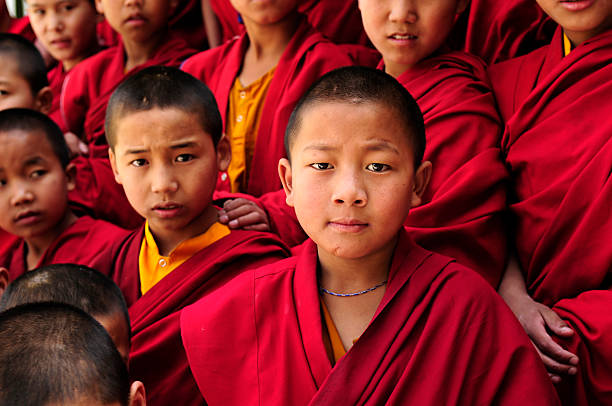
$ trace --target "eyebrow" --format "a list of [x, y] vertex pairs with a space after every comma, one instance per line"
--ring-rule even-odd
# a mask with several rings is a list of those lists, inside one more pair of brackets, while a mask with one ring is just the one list
[[310, 150], [323, 151], [332, 151], [337, 149], [337, 147], [335, 147], [325, 144], [314, 144], [306, 146], [303, 150], [304, 151]]
[[175, 150], [178, 149], [193, 147], [197, 146], [197, 143], [193, 141], [184, 141], [186, 142], [181, 142], [170, 146], [170, 148]]
[[25, 160], [24, 167], [26, 167], [41, 164], [45, 162], [46, 161], [42, 158], [38, 156], [27, 159], [26, 162]]
[[389, 151], [398, 155], [400, 155], [399, 150], [392, 144], [384, 140], [374, 140], [376, 141], [366, 146], [367, 151]]

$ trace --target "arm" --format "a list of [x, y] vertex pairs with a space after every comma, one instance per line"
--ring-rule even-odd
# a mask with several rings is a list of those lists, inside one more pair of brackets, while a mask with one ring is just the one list
[[553, 340], [553, 336], [564, 337], [570, 337], [574, 332], [553, 310], [546, 306], [533, 300], [528, 294], [521, 270], [515, 256], [512, 255], [507, 266], [498, 290], [499, 293], [515, 315], [525, 330], [539, 354], [546, 367], [553, 382], [558, 384], [561, 380], [561, 374], [575, 375], [577, 371], [576, 366], [580, 360], [576, 355], [565, 350]]
[[210, 0], [201, 0], [201, 4], [202, 14], [206, 35], [208, 40], [209, 48], [214, 48], [222, 43], [222, 34], [220, 25], [210, 3]]

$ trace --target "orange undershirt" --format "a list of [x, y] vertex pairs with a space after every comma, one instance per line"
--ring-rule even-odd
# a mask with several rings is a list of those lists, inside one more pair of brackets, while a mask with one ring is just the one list
[[250, 165], [253, 155], [263, 108], [268, 89], [274, 75], [275, 68], [244, 88], [237, 76], [229, 95], [228, 113], [226, 123], [226, 132], [231, 148], [231, 161], [228, 169], [228, 173], [232, 192], [245, 192], [250, 171]]
[[220, 239], [231, 233], [228, 227], [219, 223], [215, 223], [205, 232], [182, 242], [167, 256], [160, 255], [156, 242], [149, 228], [148, 223], [145, 224], [145, 235], [142, 242], [139, 257], [139, 272], [141, 287], [141, 292], [143, 295], [157, 283], [172, 271], [200, 250], [205, 248]]
[[563, 37], [563, 44], [564, 56], [566, 56], [572, 51], [573, 47], [572, 43], [566, 35], [564, 32]]
[[334, 364], [338, 362], [346, 353], [346, 351], [344, 347], [338, 332], [326, 306], [322, 297], [321, 296], [320, 300], [322, 311], [323, 311], [324, 319], [331, 344], [334, 361]]

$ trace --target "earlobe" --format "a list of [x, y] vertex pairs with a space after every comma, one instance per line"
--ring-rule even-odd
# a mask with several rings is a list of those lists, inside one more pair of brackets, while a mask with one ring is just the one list
[[288, 159], [284, 158], [280, 158], [278, 165], [278, 170], [280, 179], [284, 190], [286, 195], [286, 201], [287, 205], [293, 207], [292, 178], [292, 174], [291, 165]]
[[422, 202], [422, 198], [431, 178], [432, 170], [432, 165], [430, 161], [423, 161], [415, 173], [414, 178], [414, 189], [412, 195], [411, 203], [411, 207], [419, 206]]
[[48, 114], [51, 110], [53, 99], [53, 95], [51, 90], [49, 86], [41, 88], [37, 94], [35, 100], [35, 109], [44, 114]]
[[217, 145], [217, 157], [218, 169], [221, 173], [228, 169], [231, 159], [231, 147], [228, 139], [224, 134], [218, 142]]
[[115, 180], [118, 184], [122, 184], [119, 174], [117, 170], [116, 158], [112, 148], [109, 147], [108, 153], [111, 166], [114, 176]]
[[130, 388], [129, 403], [128, 401], [129, 406], [146, 406], [146, 394], [144, 384], [140, 381], [135, 381], [131, 384]]
[[70, 191], [74, 190], [76, 187], [76, 167], [73, 163], [69, 163], [66, 168], [65, 171], [67, 178], [67, 190]]
[[0, 267], [0, 297], [1, 297], [9, 283], [9, 278], [8, 271], [6, 268]]
[[99, 14], [103, 16], [104, 14], [104, 10], [102, 2], [102, 0], [95, 0], [95, 6], [96, 10]]

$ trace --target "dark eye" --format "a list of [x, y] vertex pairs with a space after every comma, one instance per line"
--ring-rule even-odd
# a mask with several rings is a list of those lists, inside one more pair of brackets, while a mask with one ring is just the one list
[[34, 179], [39, 178], [45, 174], [46, 172], [45, 170], [39, 169], [30, 173], [30, 177]]
[[317, 170], [323, 170], [332, 169], [333, 167], [331, 164], [327, 163], [314, 163], [310, 165], [310, 166]]
[[7, 182], [5, 179], [0, 179], [0, 186], [4, 186], [8, 183]]
[[130, 165], [137, 167], [141, 167], [145, 165], [146, 164], [146, 160], [144, 159], [136, 159], [132, 161], [131, 160]]
[[373, 172], [383, 172], [389, 169], [390, 169], [389, 165], [378, 163], [372, 163], [368, 165], [367, 165], [366, 169]]
[[181, 154], [176, 157], [176, 161], [179, 162], [186, 162], [190, 161], [194, 159], [194, 156], [191, 154]]
[[1, 96], [5, 96], [9, 94], [9, 92], [5, 90], [0, 90], [0, 94]]

